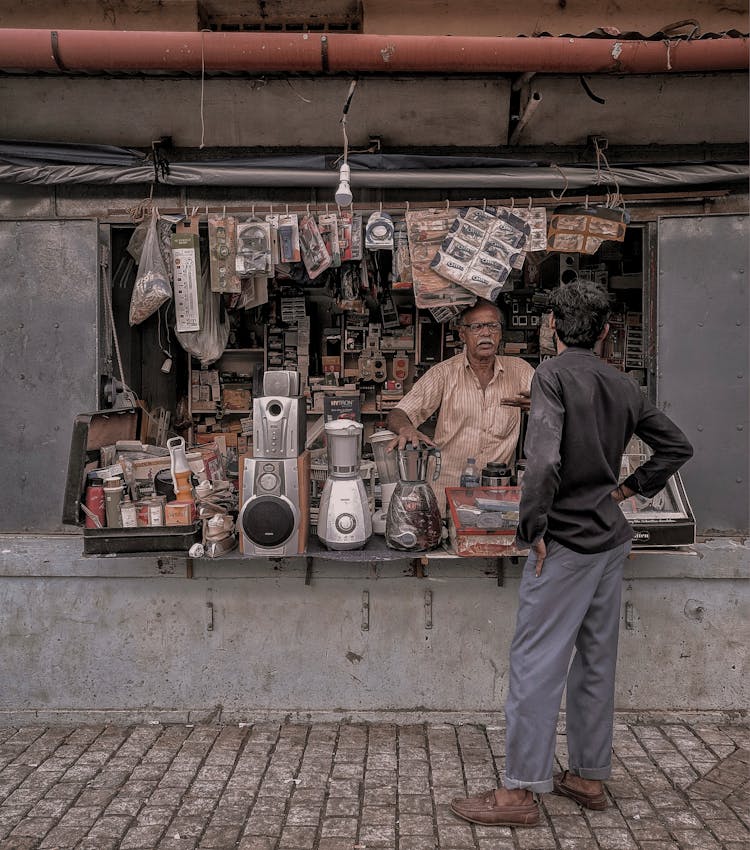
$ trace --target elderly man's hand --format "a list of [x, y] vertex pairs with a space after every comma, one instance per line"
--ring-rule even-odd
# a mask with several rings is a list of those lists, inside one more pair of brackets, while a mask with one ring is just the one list
[[530, 394], [526, 392], [521, 392], [516, 396], [501, 399], [501, 405], [518, 407], [523, 410], [528, 411], [530, 407]]
[[403, 449], [410, 443], [418, 449], [420, 442], [430, 446], [437, 445], [426, 435], [413, 426], [405, 426], [399, 429], [398, 436], [389, 443], [387, 450], [391, 451], [396, 448]]

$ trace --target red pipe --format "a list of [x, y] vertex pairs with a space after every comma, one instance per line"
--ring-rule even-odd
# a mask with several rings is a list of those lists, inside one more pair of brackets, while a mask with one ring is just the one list
[[716, 39], [656, 41], [560, 37], [513, 38], [507, 37], [399, 36], [348, 34], [321, 34], [121, 31], [0, 29], [0, 68], [10, 71], [84, 72], [151, 71], [200, 72], [203, 64], [206, 71], [270, 73], [278, 72], [483, 73], [511, 72], [582, 73], [652, 73], [744, 70], [748, 68], [748, 37], [728, 37]]

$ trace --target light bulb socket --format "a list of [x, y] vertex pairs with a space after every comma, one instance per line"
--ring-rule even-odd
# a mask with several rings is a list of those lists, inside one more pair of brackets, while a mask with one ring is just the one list
[[351, 205], [353, 200], [350, 184], [350, 168], [345, 161], [340, 167], [340, 182], [335, 194], [335, 200], [338, 205], [345, 207]]

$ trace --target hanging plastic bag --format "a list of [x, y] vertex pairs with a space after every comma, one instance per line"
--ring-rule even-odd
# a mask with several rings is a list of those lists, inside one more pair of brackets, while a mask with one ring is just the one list
[[161, 305], [172, 297], [172, 293], [168, 271], [160, 251], [158, 225], [158, 211], [154, 209], [143, 246], [130, 304], [129, 323], [131, 327], [141, 323], [158, 310]]
[[208, 264], [204, 261], [201, 268], [200, 287], [202, 291], [199, 299], [200, 311], [200, 324], [201, 330], [192, 332], [176, 332], [176, 337], [183, 349], [199, 360], [203, 369], [209, 366], [221, 357], [229, 339], [230, 327], [228, 321], [221, 322], [221, 308], [222, 293], [211, 292], [209, 269]]

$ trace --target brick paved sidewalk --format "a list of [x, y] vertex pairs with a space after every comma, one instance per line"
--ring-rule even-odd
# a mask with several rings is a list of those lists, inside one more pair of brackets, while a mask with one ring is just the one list
[[[679, 848], [746, 850], [750, 845], [750, 726], [708, 724], [617, 724], [613, 776], [607, 784], [612, 806], [603, 812], [584, 811], [566, 797], [542, 796], [543, 824], [533, 829], [473, 827], [453, 817], [447, 806], [452, 797], [495, 787], [502, 772], [502, 729], [477, 725], [283, 724], [263, 723], [234, 725], [163, 725], [0, 728], [0, 850], [314, 850], [363, 850], [368, 847], [395, 850], [588, 850], [675, 850]], [[557, 754], [564, 760], [564, 737], [560, 737]]]

